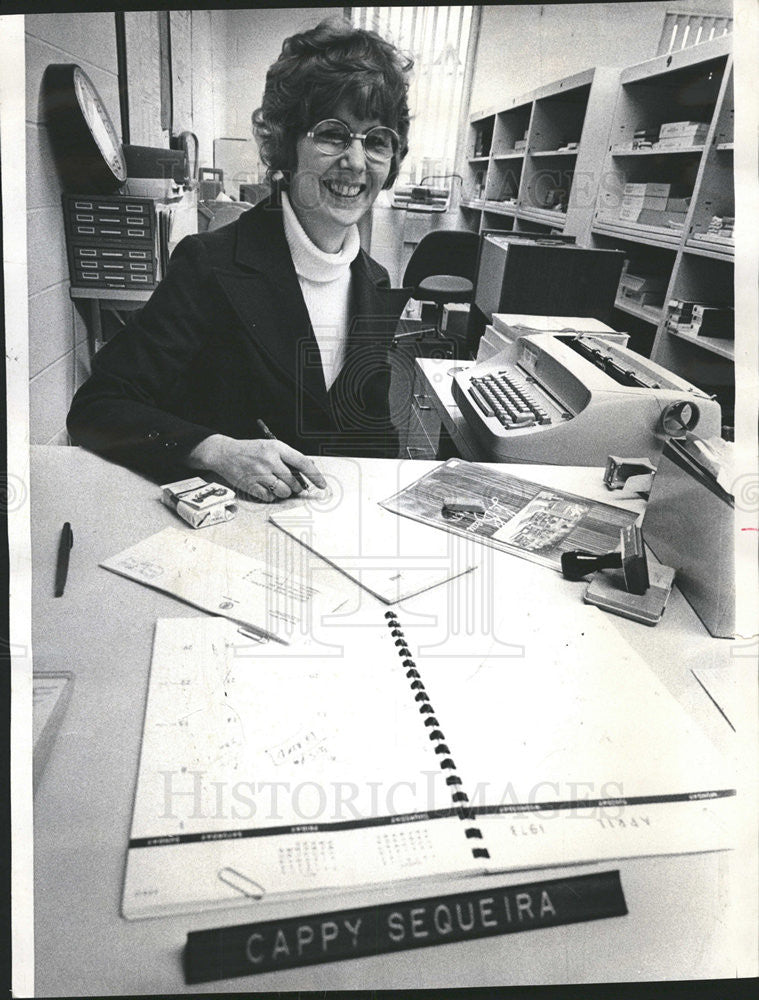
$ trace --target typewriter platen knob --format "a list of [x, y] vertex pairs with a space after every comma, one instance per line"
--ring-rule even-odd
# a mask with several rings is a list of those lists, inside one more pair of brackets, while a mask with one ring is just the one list
[[668, 437], [682, 438], [698, 424], [700, 413], [698, 406], [692, 400], [683, 400], [669, 404], [662, 412], [658, 423], [657, 432]]

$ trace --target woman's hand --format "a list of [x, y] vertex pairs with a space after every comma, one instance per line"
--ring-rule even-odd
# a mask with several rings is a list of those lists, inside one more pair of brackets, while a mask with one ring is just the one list
[[256, 439], [240, 440], [219, 434], [214, 434], [200, 442], [188, 455], [187, 462], [191, 467], [211, 470], [221, 475], [230, 486], [264, 502], [270, 502], [277, 498], [284, 499], [294, 494], [299, 494], [302, 489], [288, 466], [304, 475], [319, 489], [326, 489], [326, 481], [311, 459], [279, 440]]

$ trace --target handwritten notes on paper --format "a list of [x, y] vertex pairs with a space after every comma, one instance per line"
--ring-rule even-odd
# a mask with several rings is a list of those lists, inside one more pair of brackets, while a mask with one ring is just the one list
[[163, 619], [157, 621], [123, 900], [123, 915], [128, 918], [197, 910], [285, 893], [360, 886], [388, 880], [479, 870], [445, 779], [449, 776], [431, 740], [387, 622], [380, 616], [377, 624], [334, 626], [331, 645], [311, 637], [298, 643], [250, 642], [230, 622], [218, 617]]

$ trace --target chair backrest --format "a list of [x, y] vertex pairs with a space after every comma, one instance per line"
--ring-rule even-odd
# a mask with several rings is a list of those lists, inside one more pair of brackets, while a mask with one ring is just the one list
[[413, 252], [404, 273], [403, 286], [407, 288], [415, 288], [424, 278], [434, 275], [453, 275], [469, 279], [474, 282], [477, 258], [479, 238], [477, 234], [467, 230], [434, 230], [423, 237]]

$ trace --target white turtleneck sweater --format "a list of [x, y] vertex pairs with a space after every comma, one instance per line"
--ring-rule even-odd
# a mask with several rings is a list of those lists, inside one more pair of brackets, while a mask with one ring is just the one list
[[289, 201], [287, 194], [282, 192], [282, 204], [285, 234], [320, 351], [326, 386], [329, 391], [340, 370], [344, 360], [349, 318], [350, 266], [361, 248], [356, 224], [347, 229], [342, 248], [336, 253], [325, 253], [312, 242], [302, 227]]

